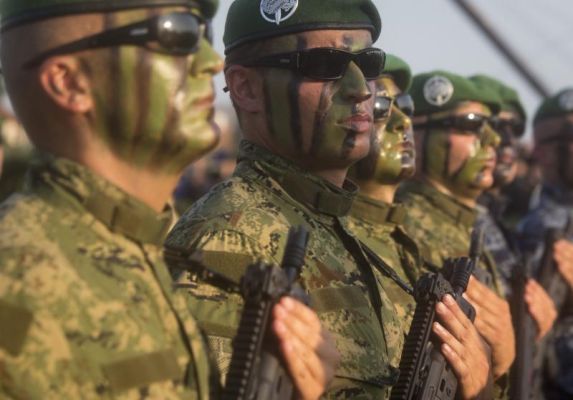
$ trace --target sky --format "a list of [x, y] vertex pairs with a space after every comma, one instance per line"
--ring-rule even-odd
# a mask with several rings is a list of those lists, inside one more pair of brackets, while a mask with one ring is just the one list
[[[409, 63], [414, 74], [439, 69], [443, 69], [463, 75], [483, 73], [493, 76], [518, 90], [529, 116], [533, 115], [541, 100], [539, 96], [521, 77], [480, 31], [472, 23], [452, 0], [374, 0], [382, 17], [383, 27], [381, 36], [375, 45], [402, 58]], [[472, 0], [471, 4], [478, 10], [552, 93], [573, 85], [573, 8], [571, 0]], [[216, 48], [222, 55], [223, 47], [222, 39], [225, 17], [232, 0], [220, 0], [221, 6], [214, 22]], [[217, 105], [229, 105], [228, 95], [222, 92], [223, 80], [221, 74], [216, 78], [217, 92]]]

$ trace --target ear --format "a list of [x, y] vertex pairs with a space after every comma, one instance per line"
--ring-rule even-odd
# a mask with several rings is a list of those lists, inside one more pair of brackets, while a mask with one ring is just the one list
[[71, 112], [81, 114], [86, 113], [92, 109], [94, 104], [91, 94], [91, 89], [90, 80], [81, 66], [80, 62], [76, 57], [70, 56], [63, 56], [59, 57], [53, 57], [44, 63], [40, 68], [40, 82], [46, 94], [57, 104], [62, 108]]
[[264, 112], [264, 100], [263, 81], [260, 75], [253, 69], [238, 65], [232, 65], [226, 69], [225, 74], [227, 86], [229, 90], [231, 98], [236, 107], [246, 112], [253, 113]]

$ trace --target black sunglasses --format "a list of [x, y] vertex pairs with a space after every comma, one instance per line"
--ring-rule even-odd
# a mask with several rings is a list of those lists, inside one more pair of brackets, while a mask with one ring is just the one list
[[517, 137], [522, 135], [525, 131], [525, 122], [520, 119], [501, 119], [495, 116], [490, 118], [490, 124], [495, 131], [499, 132], [508, 133], [513, 135]]
[[374, 109], [374, 120], [382, 120], [387, 118], [390, 116], [392, 105], [395, 104], [397, 108], [401, 110], [407, 117], [412, 117], [414, 113], [414, 103], [412, 97], [406, 93], [402, 93], [395, 97], [381, 96], [377, 96], [375, 100]]
[[179, 56], [184, 56], [197, 52], [201, 38], [211, 41], [210, 22], [202, 20], [199, 16], [189, 13], [171, 13], [164, 15], [156, 16], [149, 19], [101, 32], [49, 50], [35, 57], [24, 64], [25, 68], [37, 66], [46, 59], [55, 55], [72, 53], [88, 49], [126, 45], [142, 46], [154, 51]]
[[334, 48], [313, 48], [311, 49], [277, 54], [266, 56], [251, 61], [239, 62], [242, 66], [255, 67], [286, 68], [291, 70], [305, 77], [313, 80], [328, 81], [341, 79], [344, 75], [350, 62], [354, 62], [360, 69], [367, 80], [377, 79], [382, 74], [385, 63], [385, 54], [381, 49], [373, 48], [368, 48], [354, 53]]
[[481, 114], [469, 113], [469, 114], [457, 116], [453, 116], [432, 120], [415, 125], [415, 129], [453, 129], [461, 131], [468, 131], [474, 133], [481, 133], [485, 126], [490, 121], [490, 117]]

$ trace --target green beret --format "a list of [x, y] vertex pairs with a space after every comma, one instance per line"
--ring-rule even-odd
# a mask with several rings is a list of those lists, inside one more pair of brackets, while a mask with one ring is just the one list
[[494, 115], [501, 110], [501, 102], [499, 97], [495, 92], [488, 88], [478, 86], [468, 78], [459, 75], [444, 71], [438, 70], [414, 76], [411, 87], [409, 91], [415, 103], [415, 115], [425, 115], [453, 109], [461, 102], [472, 101], [482, 103], [488, 106]]
[[568, 88], [563, 90], [562, 90], [555, 95], [544, 100], [536, 112], [534, 119], [534, 124], [544, 119], [560, 116], [573, 113], [573, 88]]
[[223, 40], [225, 45], [225, 55], [233, 49], [248, 42], [312, 30], [333, 29], [366, 29], [371, 31], [373, 42], [378, 39], [381, 29], [381, 19], [376, 7], [371, 0], [234, 0], [228, 12]]
[[527, 115], [519, 96], [516, 90], [506, 85], [500, 81], [489, 76], [479, 74], [481, 75], [475, 75], [469, 78], [476, 84], [481, 87], [487, 87], [496, 92], [500, 98], [501, 102], [501, 111], [509, 111], [518, 113], [524, 121], [527, 119]]
[[390, 75], [396, 84], [402, 92], [406, 92], [410, 88], [412, 81], [412, 75], [411, 70], [409, 66], [405, 61], [398, 57], [392, 54], [386, 54], [386, 58], [384, 70], [384, 74]]
[[175, 6], [182, 6], [199, 7], [204, 17], [209, 19], [213, 17], [217, 9], [219, 0], [0, 0], [0, 10], [2, 30], [5, 30], [13, 26], [38, 20], [62, 15], [88, 13], [95, 12], [107, 12], [128, 9], [146, 7]]

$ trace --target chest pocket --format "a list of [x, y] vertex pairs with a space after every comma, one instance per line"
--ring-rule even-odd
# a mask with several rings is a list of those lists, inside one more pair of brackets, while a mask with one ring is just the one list
[[175, 353], [172, 349], [134, 356], [110, 363], [102, 365], [102, 371], [107, 380], [112, 391], [116, 393], [135, 388], [144, 388], [154, 383], [172, 380], [182, 380], [184, 373], [178, 365]]
[[[367, 393], [379, 391], [394, 383], [397, 378], [397, 371], [390, 366], [385, 338], [373, 308], [368, 300], [367, 293], [359, 286], [348, 285], [339, 287], [329, 287], [317, 289], [311, 292], [311, 304], [323, 324], [334, 336], [338, 350], [341, 356], [341, 363], [335, 374], [338, 379], [354, 381], [352, 385], [364, 389]], [[334, 386], [338, 386], [335, 381]]]

